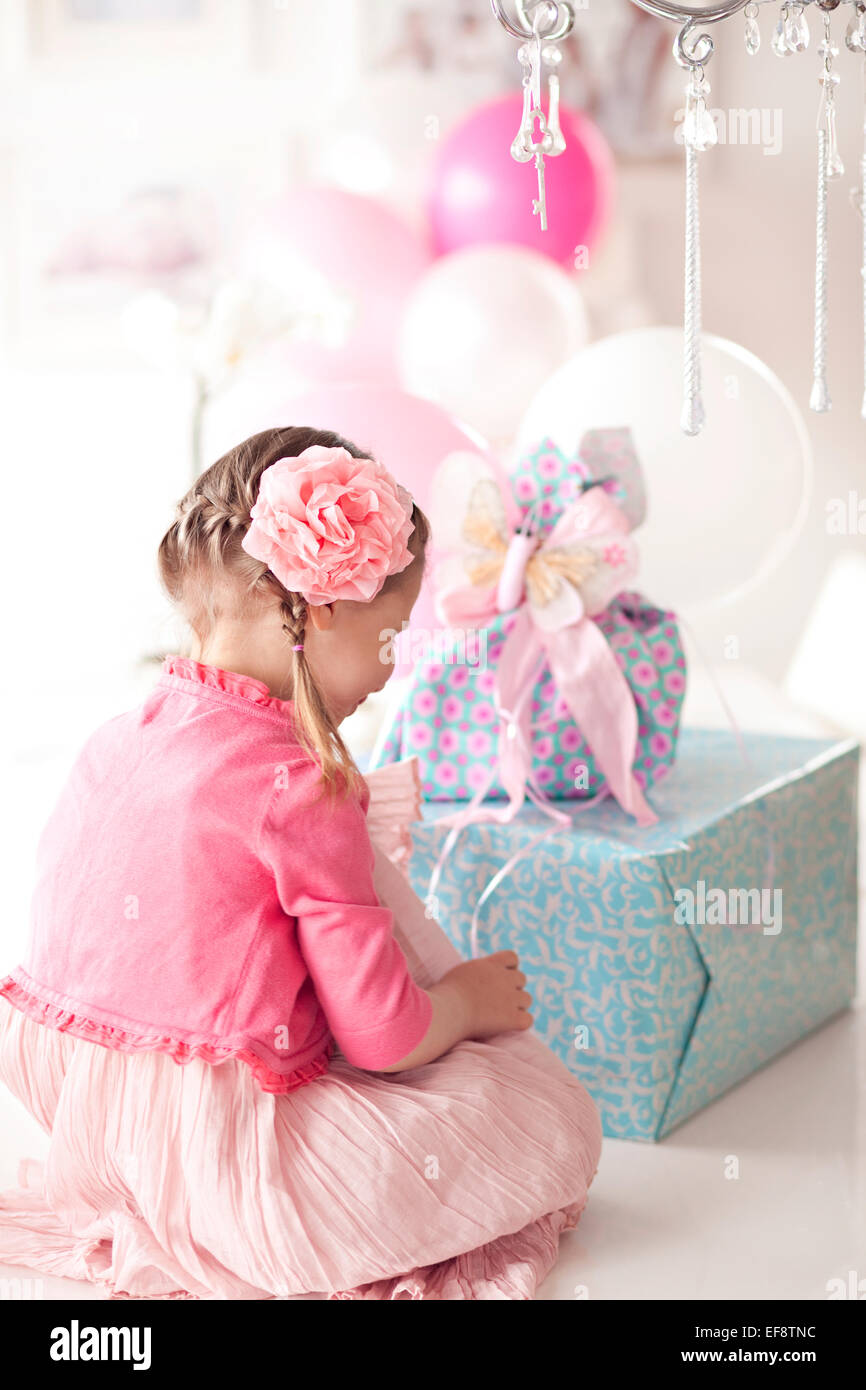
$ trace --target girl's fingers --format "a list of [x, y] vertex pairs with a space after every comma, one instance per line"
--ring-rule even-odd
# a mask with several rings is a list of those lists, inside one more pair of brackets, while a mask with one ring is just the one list
[[495, 953], [495, 956], [502, 959], [507, 968], [516, 968], [519, 964], [519, 958], [516, 952], [507, 949]]

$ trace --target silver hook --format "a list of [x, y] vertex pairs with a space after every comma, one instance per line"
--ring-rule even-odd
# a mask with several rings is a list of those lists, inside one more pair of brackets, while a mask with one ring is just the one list
[[551, 34], [545, 31], [543, 21], [540, 11], [545, 10], [547, 14], [547, 21], [551, 31], [556, 27], [560, 19], [559, 7], [554, 0], [547, 0], [547, 4], [541, 0], [515, 0], [515, 7], [520, 20], [534, 33], [537, 24], [542, 40], [550, 40]]
[[690, 69], [703, 66], [714, 55], [714, 42], [710, 34], [704, 33], [695, 35], [691, 32], [700, 21], [695, 18], [690, 18], [676, 36], [673, 47], [673, 54], [678, 64], [682, 67]]
[[690, 52], [686, 45], [696, 24], [717, 22], [730, 17], [745, 8], [751, 0], [718, 0], [714, 3], [701, 6], [692, 6], [676, 3], [671, 0], [633, 0], [634, 4], [653, 16], [684, 24], [674, 43], [674, 57], [680, 66], [690, 68], [700, 66], [712, 57], [714, 50], [713, 40], [709, 34], [696, 35]]
[[[537, 10], [541, 5], [545, 6], [550, 17], [550, 30], [540, 29], [540, 36], [546, 42], [555, 42], [567, 36], [574, 26], [575, 13], [572, 5], [564, 0], [540, 0], [532, 7]], [[491, 5], [495, 16], [506, 30], [515, 38], [527, 41], [535, 37], [532, 23], [527, 10], [527, 0], [515, 0], [519, 17], [523, 22], [523, 27], [513, 24], [506, 14], [503, 0], [491, 0]]]

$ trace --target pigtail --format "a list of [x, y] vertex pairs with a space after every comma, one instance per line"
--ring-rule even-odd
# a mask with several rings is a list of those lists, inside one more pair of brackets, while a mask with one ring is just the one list
[[313, 679], [303, 650], [294, 650], [303, 644], [308, 611], [305, 599], [300, 594], [288, 594], [281, 602], [283, 628], [292, 656], [293, 701], [296, 717], [296, 731], [300, 742], [317, 760], [321, 769], [324, 787], [332, 803], [339, 788], [360, 796], [363, 787], [363, 777], [328, 712], [320, 692]]

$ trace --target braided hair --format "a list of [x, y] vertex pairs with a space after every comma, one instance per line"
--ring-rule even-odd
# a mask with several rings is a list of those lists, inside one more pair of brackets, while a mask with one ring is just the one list
[[[307, 619], [307, 604], [301, 594], [287, 591], [266, 565], [247, 554], [241, 543], [250, 523], [250, 512], [257, 498], [262, 472], [281, 458], [297, 456], [310, 447], [342, 448], [358, 459], [372, 455], [336, 433], [308, 427], [290, 427], [263, 431], [235, 447], [205, 471], [178, 504], [174, 521], [162, 539], [158, 553], [159, 576], [167, 592], [201, 640], [214, 627], [224, 606], [233, 609], [241, 602], [268, 599], [279, 604], [290, 667], [297, 739], [319, 762], [325, 787], [332, 796], [339, 784], [346, 793], [358, 794], [364, 781], [316, 685], [302, 650]], [[411, 519], [414, 525], [409, 547], [423, 559], [430, 528], [422, 511], [415, 505]], [[399, 583], [403, 575], [388, 576], [380, 593]]]

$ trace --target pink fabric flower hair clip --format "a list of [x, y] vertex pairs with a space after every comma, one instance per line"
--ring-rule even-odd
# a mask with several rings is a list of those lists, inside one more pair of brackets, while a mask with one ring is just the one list
[[414, 559], [407, 542], [414, 528], [411, 518], [413, 504], [411, 496], [376, 460], [354, 457], [346, 449], [313, 445], [296, 457], [281, 458], [263, 472], [249, 528], [241, 543], [246, 552], [266, 565], [287, 590], [301, 594], [309, 605], [318, 606], [340, 599], [369, 601], [377, 595], [388, 576], [403, 571]]

